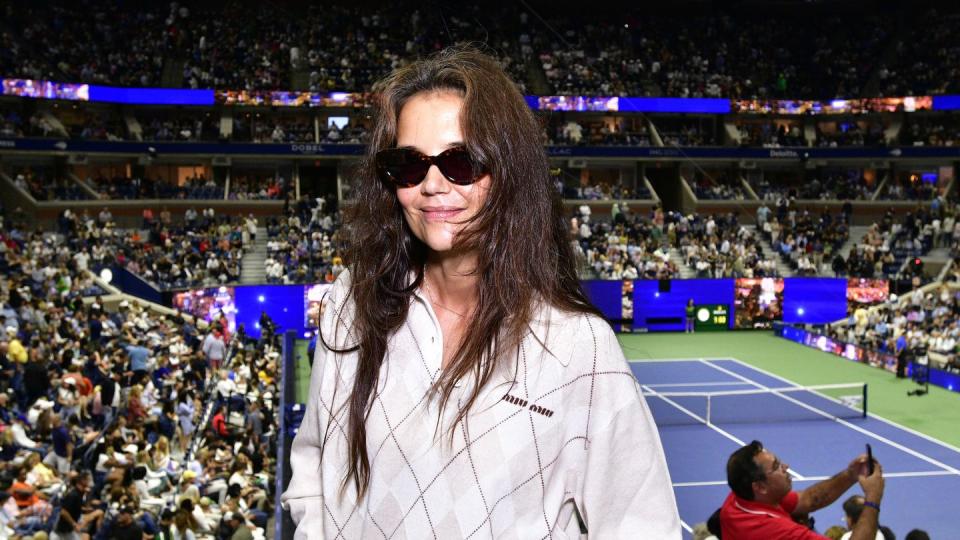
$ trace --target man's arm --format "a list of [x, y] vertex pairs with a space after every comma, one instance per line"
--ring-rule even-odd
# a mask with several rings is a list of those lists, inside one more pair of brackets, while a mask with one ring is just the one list
[[884, 480], [882, 476], [882, 469], [879, 463], [874, 462], [874, 472], [870, 475], [863, 474], [859, 476], [859, 482], [864, 492], [865, 505], [852, 531], [851, 540], [872, 540], [876, 538], [879, 525], [878, 521], [879, 515], [879, 506], [882, 499], [884, 488]]
[[820, 482], [798, 493], [799, 501], [793, 512], [794, 516], [808, 514], [831, 504], [857, 482], [858, 472], [862, 466], [866, 464], [867, 455], [863, 454], [853, 460], [846, 469], [826, 480]]
[[60, 518], [66, 521], [70, 526], [73, 530], [77, 530], [78, 524], [69, 511], [61, 510], [60, 514]]

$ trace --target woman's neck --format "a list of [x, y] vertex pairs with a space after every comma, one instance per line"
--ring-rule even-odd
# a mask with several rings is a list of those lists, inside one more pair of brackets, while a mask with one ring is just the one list
[[477, 302], [479, 278], [476, 272], [476, 256], [459, 255], [441, 258], [435, 257], [428, 260], [425, 266], [424, 279], [426, 288], [431, 301], [443, 308], [461, 316], [467, 316], [472, 312]]

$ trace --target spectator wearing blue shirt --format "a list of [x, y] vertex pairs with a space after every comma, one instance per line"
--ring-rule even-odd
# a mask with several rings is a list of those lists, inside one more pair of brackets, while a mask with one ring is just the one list
[[107, 317], [102, 313], [100, 314], [91, 316], [89, 323], [90, 335], [91, 341], [99, 343], [102, 342], [103, 323], [101, 319]]
[[143, 347], [141, 341], [139, 340], [124, 347], [129, 357], [129, 370], [133, 372], [133, 376], [131, 380], [131, 384], [138, 384], [148, 375], [149, 365], [149, 356], [150, 352], [148, 348]]
[[907, 344], [907, 340], [905, 334], [901, 334], [896, 341], [896, 350], [898, 353], [906, 348]]
[[888, 332], [888, 326], [885, 320], [881, 318], [875, 326], [875, 333], [882, 338], [886, 336]]
[[58, 415], [51, 415], [51, 427], [52, 451], [47, 454], [44, 459], [44, 463], [49, 466], [56, 469], [60, 474], [65, 475], [69, 473], [72, 460], [73, 446], [69, 430], [63, 424], [62, 418]]

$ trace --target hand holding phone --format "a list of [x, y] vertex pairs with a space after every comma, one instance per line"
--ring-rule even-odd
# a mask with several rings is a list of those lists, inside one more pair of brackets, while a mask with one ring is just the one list
[[874, 462], [871, 445], [868, 443], [866, 444], [867, 462], [867, 475], [869, 476], [873, 474], [874, 470]]

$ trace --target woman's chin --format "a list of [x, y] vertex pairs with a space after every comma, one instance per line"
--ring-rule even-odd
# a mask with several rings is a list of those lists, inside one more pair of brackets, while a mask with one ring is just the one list
[[427, 238], [425, 243], [432, 252], [439, 253], [448, 253], [453, 251], [453, 239], [449, 237], [440, 237], [438, 238]]

